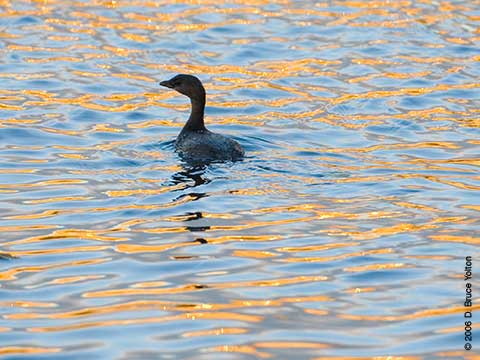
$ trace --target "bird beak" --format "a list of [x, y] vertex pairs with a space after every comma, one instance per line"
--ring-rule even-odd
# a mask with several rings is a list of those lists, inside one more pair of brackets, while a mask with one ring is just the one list
[[159, 85], [169, 88], [173, 89], [174, 86], [172, 84], [169, 80], [165, 80], [167, 81], [163, 81], [159, 83]]

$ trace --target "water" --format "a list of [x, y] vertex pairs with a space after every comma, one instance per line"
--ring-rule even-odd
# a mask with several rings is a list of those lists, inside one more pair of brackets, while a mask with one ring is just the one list
[[[0, 89], [0, 208], [3, 258], [0, 262], [0, 356], [10, 359], [269, 359], [318, 359], [397, 356], [406, 359], [463, 358], [479, 350], [464, 351], [464, 257], [473, 256], [474, 289], [478, 251], [479, 174], [479, 2], [257, 2], [59, 1], [7, 1], [0, 1]], [[173, 141], [188, 115], [188, 99], [157, 85], [178, 72], [199, 75], [207, 90], [207, 125], [211, 130], [231, 135], [245, 147], [248, 156], [241, 162], [195, 167], [182, 163], [173, 150]]]

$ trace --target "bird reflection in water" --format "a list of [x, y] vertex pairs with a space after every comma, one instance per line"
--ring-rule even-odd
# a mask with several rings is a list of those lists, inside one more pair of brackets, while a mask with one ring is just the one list
[[187, 185], [187, 188], [193, 188], [210, 182], [210, 180], [204, 176], [208, 166], [207, 164], [188, 164], [186, 163], [182, 165], [182, 170], [176, 173], [171, 176], [171, 184], [175, 185], [183, 183]]
[[15, 259], [18, 257], [11, 254], [4, 252], [0, 252], [0, 260], [10, 260]]
[[[205, 173], [208, 167], [208, 164], [184, 164], [182, 170], [176, 173], [171, 176], [171, 183], [175, 185], [183, 183], [187, 186], [183, 190], [197, 187], [204, 184], [208, 184], [211, 180], [205, 177]], [[190, 192], [181, 195], [174, 200], [177, 201], [187, 196], [190, 198], [190, 201], [195, 201], [204, 197], [208, 196], [208, 194], [203, 192]], [[203, 215], [201, 211], [196, 212], [189, 212], [182, 215], [183, 221], [187, 222], [202, 219]], [[210, 229], [210, 226], [187, 226], [184, 227], [191, 232], [202, 232]], [[203, 238], [198, 238], [193, 240], [203, 244], [208, 242]]]
[[[190, 221], [199, 219], [203, 218], [203, 214], [201, 212], [197, 212], [193, 213], [190, 212], [185, 214], [186, 218], [185, 217], [184, 221]], [[210, 229], [210, 226], [186, 226], [186, 229], [192, 232], [205, 231]]]

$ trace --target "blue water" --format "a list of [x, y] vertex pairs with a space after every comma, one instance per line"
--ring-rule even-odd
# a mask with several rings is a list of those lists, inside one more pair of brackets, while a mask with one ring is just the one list
[[[465, 256], [479, 257], [479, 91], [478, 4], [459, 1], [423, 3], [356, 2], [294, 3], [229, 2], [171, 3], [136, 1], [29, 2], [24, 0], [0, 2], [1, 87], [0, 92], [0, 314], [0, 357], [8, 359], [333, 359], [342, 358], [463, 359], [478, 353], [475, 340], [471, 352], [465, 351], [463, 309]], [[157, 84], [180, 72], [197, 75], [207, 88], [207, 128], [236, 138], [247, 151], [244, 161], [195, 166], [183, 162], [174, 151], [173, 142], [189, 113], [188, 99]], [[479, 285], [473, 269], [474, 290]]]

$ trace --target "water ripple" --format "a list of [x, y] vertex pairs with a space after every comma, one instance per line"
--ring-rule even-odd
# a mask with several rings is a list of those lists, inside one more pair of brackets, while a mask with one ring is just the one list
[[[1, 80], [0, 99], [0, 220], [1, 358], [150, 358], [220, 358], [403, 359], [464, 358], [461, 290], [465, 257], [478, 254], [479, 131], [478, 2], [345, 1], [328, 3], [235, 1], [172, 2], [91, 0], [79, 2], [0, 1]], [[199, 75], [208, 91], [207, 124], [213, 130], [231, 135], [248, 150], [244, 161], [196, 166], [182, 162], [174, 152], [174, 140], [189, 113], [189, 102], [181, 95], [159, 89], [158, 82], [178, 72]]]

